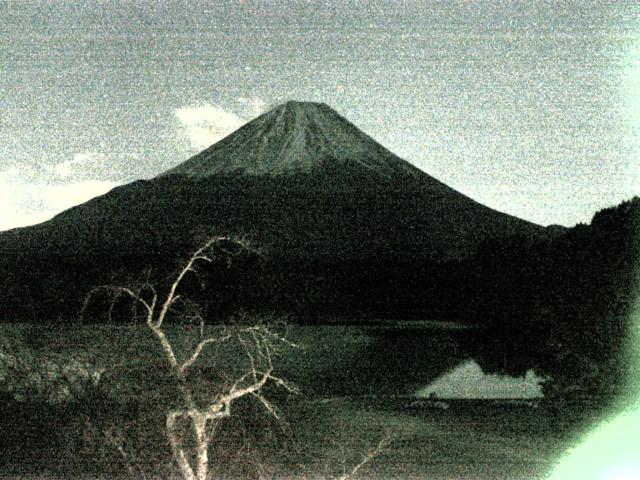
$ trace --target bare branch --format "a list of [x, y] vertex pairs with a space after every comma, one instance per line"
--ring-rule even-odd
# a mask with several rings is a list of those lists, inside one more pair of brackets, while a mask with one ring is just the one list
[[279, 343], [287, 346], [291, 348], [297, 349], [301, 348], [301, 346], [287, 339], [285, 335], [280, 335], [264, 325], [258, 325], [253, 328], [257, 331], [264, 337], [271, 339], [271, 346], [274, 347]]
[[286, 381], [278, 377], [273, 375], [268, 375], [271, 382], [280, 387], [285, 389], [287, 391], [292, 394], [299, 394], [300, 392], [299, 388], [294, 384], [290, 382], [286, 382]]
[[353, 479], [361, 468], [371, 461], [380, 454], [385, 447], [390, 443], [391, 439], [391, 435], [387, 432], [381, 439], [375, 448], [367, 452], [363, 457], [360, 463], [354, 466], [352, 470], [348, 473], [346, 473], [341, 476], [336, 479], [338, 480], [349, 480]]
[[256, 373], [256, 369], [254, 357], [252, 353], [251, 354], [251, 350], [244, 339], [240, 336], [239, 335], [238, 340], [245, 350], [245, 353], [249, 359], [251, 369], [250, 372], [252, 374], [254, 381], [257, 380]]
[[173, 350], [172, 346], [163, 330], [160, 328], [155, 326], [152, 321], [147, 321], [149, 326], [158, 339], [170, 365], [174, 369], [178, 369], [178, 363], [177, 358]]
[[[240, 381], [235, 383], [227, 394], [222, 396], [219, 401], [229, 408], [230, 404], [237, 399], [256, 392], [262, 388], [267, 382], [271, 378], [270, 375], [272, 371], [272, 367], [265, 372], [256, 372], [260, 378], [253, 383], [245, 387], [239, 388]], [[242, 377], [246, 379], [246, 375]]]
[[252, 395], [260, 401], [266, 409], [274, 418], [278, 419], [280, 418], [275, 408], [263, 395], [258, 392], [254, 392]]
[[[95, 294], [101, 291], [109, 292], [114, 294], [115, 299], [122, 295], [126, 295], [136, 302], [141, 304], [147, 312], [148, 317], [153, 315], [153, 309], [155, 305], [155, 295], [151, 304], [150, 304], [143, 299], [142, 296], [127, 287], [105, 285], [96, 287], [92, 290], [89, 293], [86, 297], [81, 312], [82, 316], [94, 294]], [[112, 308], [111, 306], [110, 311], [111, 313]]]
[[203, 340], [199, 342], [191, 356], [184, 362], [179, 366], [179, 370], [182, 374], [188, 369], [195, 363], [205, 347], [210, 344], [214, 343], [218, 344], [223, 343], [231, 339], [231, 335], [226, 335], [222, 337], [210, 337]]
[[176, 291], [185, 276], [188, 272], [193, 271], [195, 263], [199, 261], [212, 262], [212, 258], [203, 253], [208, 250], [214, 245], [221, 242], [229, 240], [227, 237], [214, 237], [210, 239], [192, 255], [185, 265], [180, 271], [172, 284], [158, 316], [156, 320], [156, 326], [159, 327], [161, 326], [169, 309], [176, 300]]

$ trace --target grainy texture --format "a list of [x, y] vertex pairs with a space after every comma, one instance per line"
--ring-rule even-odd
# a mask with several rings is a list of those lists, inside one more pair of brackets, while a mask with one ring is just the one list
[[326, 102], [388, 148], [440, 180], [487, 205], [540, 224], [571, 224], [589, 219], [593, 212], [637, 193], [638, 175], [639, 47], [638, 2], [554, 1], [499, 1], [315, 2], [200, 2], [151, 2], [6, 0], [0, 3], [1, 52], [0, 196], [0, 228], [37, 221], [122, 182], [155, 175], [188, 158], [273, 105], [292, 99]]

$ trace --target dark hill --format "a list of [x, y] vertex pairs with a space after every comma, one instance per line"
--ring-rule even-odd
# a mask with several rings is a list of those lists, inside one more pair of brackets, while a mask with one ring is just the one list
[[477, 315], [485, 320], [488, 336], [475, 357], [487, 371], [522, 375], [532, 366], [554, 380], [547, 385], [547, 394], [590, 395], [603, 398], [618, 392], [626, 380], [634, 375], [633, 350], [637, 348], [635, 334], [637, 330], [637, 304], [640, 281], [640, 198], [636, 197], [617, 206], [598, 211], [589, 225], [579, 224], [556, 235], [533, 240], [514, 237], [489, 241], [481, 247], [475, 257], [462, 262], [461, 269], [468, 272], [467, 281], [477, 285], [469, 299]]
[[[330, 284], [338, 291], [348, 289], [348, 297], [330, 297], [337, 301], [367, 306], [371, 293], [371, 278], [361, 272], [393, 267], [401, 277], [403, 268], [471, 256], [483, 241], [513, 235], [536, 236], [544, 232], [544, 228], [485, 207], [427, 175], [388, 151], [324, 104], [288, 102], [259, 117], [201, 153], [152, 180], [136, 181], [64, 212], [44, 224], [0, 233], [2, 264], [11, 288], [28, 293], [31, 304], [77, 305], [77, 297], [92, 284], [108, 281], [117, 272], [136, 276], [144, 267], [167, 275], [176, 261], [192, 247], [196, 236], [209, 233], [247, 236], [265, 255], [272, 298], [289, 298], [291, 304], [305, 303], [304, 292], [297, 292], [291, 300], [291, 285], [314, 284], [312, 295], [322, 297]], [[374, 290], [384, 292], [386, 287], [378, 285]], [[393, 295], [388, 292], [376, 301]]]

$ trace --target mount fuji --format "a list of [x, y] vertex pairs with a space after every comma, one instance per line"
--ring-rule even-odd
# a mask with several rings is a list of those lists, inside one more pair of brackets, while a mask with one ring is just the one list
[[[56, 301], [112, 278], [115, 272], [165, 271], [172, 265], [169, 259], [182, 258], [193, 246], [194, 238], [204, 233], [248, 237], [269, 261], [297, 271], [296, 281], [308, 274], [316, 284], [333, 275], [335, 264], [381, 265], [447, 261], [471, 256], [486, 240], [515, 235], [537, 236], [545, 231], [543, 227], [486, 207], [451, 188], [392, 153], [325, 104], [289, 101], [263, 114], [200, 153], [152, 179], [135, 181], [59, 214], [46, 223], [0, 233], [0, 262], [11, 288], [28, 291], [33, 303]], [[351, 286], [354, 295], [365, 286], [357, 283]]]

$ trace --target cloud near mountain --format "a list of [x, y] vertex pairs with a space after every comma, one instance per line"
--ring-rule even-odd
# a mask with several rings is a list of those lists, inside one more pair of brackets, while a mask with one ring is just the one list
[[[72, 181], [68, 179], [62, 183], [47, 184], [41, 181], [35, 182], [31, 179], [29, 174], [15, 167], [0, 171], [0, 231], [44, 222], [60, 212], [104, 193], [119, 185], [112, 181], [86, 180]], [[73, 160], [51, 167], [61, 176], [69, 176], [73, 165]]]
[[220, 140], [244, 124], [255, 116], [263, 112], [266, 105], [264, 101], [256, 97], [240, 97], [236, 99], [237, 105], [236, 111], [232, 111], [210, 103], [204, 103], [192, 105], [186, 105], [176, 109], [174, 113], [181, 125], [181, 133], [188, 139], [191, 146], [196, 149], [203, 149]]
[[45, 170], [55, 176], [64, 179], [76, 178], [79, 174], [84, 175], [87, 173], [82, 171], [87, 169], [87, 164], [99, 162], [100, 163], [104, 163], [105, 155], [91, 151], [85, 152], [77, 153], [70, 159], [54, 165], [45, 165]]

